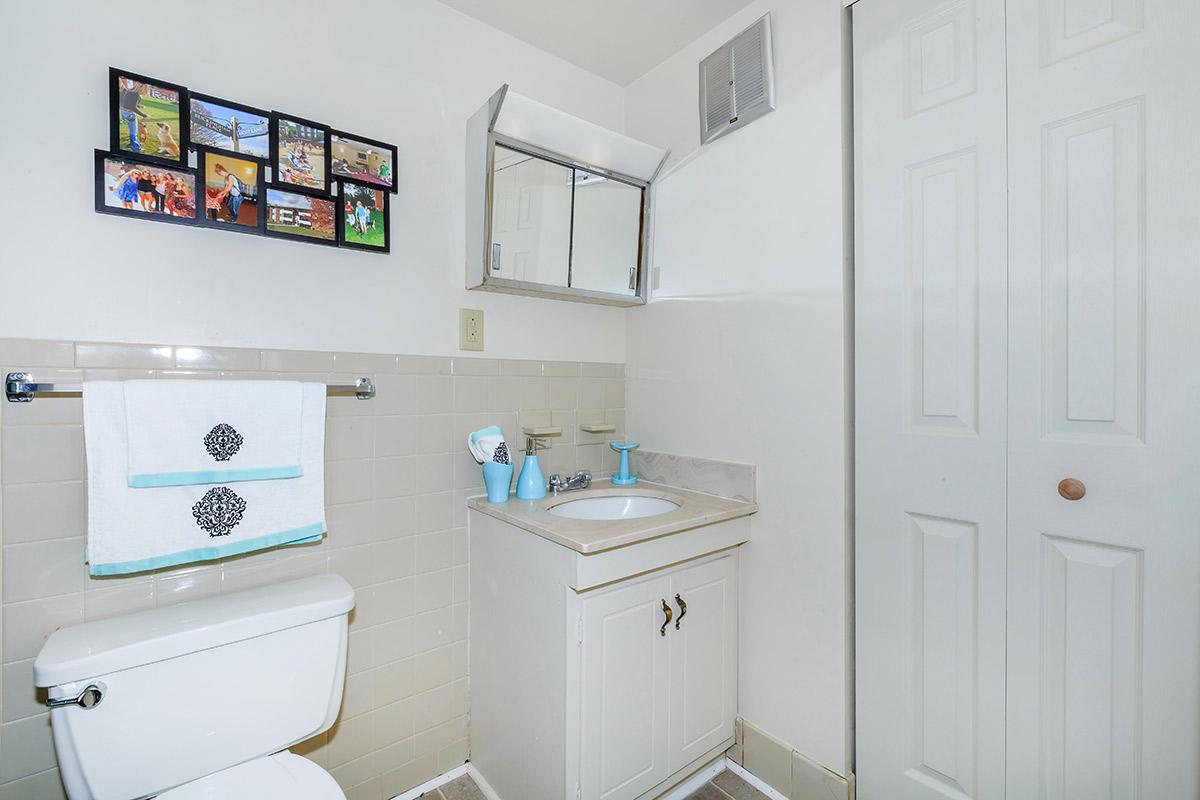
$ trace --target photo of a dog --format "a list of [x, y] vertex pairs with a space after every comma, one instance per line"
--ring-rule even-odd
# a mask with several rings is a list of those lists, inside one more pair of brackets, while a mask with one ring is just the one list
[[184, 103], [186, 92], [184, 88], [118, 70], [110, 70], [111, 123], [113, 138], [112, 150], [158, 161], [180, 163], [184, 161], [187, 144], [186, 131], [180, 129], [186, 118]]

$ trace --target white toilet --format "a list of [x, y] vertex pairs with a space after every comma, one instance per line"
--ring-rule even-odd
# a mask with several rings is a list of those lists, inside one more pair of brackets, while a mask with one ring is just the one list
[[34, 663], [34, 683], [49, 690], [53, 736], [63, 782], [71, 800], [134, 800], [156, 796], [168, 800], [344, 800], [344, 794], [330, 775], [315, 763], [283, 749], [328, 729], [337, 717], [342, 698], [347, 652], [347, 616], [354, 604], [353, 588], [338, 575], [322, 575], [65, 628], [51, 635]]

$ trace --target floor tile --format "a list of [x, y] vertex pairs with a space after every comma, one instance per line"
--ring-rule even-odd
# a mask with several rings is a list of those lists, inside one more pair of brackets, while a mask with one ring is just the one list
[[770, 800], [767, 796], [730, 770], [726, 770], [715, 777], [712, 782], [723, 791], [735, 800]]
[[710, 782], [705, 784], [686, 798], [686, 800], [730, 800], [727, 795]]
[[441, 792], [444, 800], [487, 800], [483, 794], [469, 776], [464, 775], [440, 787], [439, 791]]

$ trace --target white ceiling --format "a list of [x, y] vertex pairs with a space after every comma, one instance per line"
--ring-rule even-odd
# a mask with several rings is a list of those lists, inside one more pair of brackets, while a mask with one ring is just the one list
[[754, 0], [440, 0], [445, 4], [537, 47], [621, 85], [626, 85]]

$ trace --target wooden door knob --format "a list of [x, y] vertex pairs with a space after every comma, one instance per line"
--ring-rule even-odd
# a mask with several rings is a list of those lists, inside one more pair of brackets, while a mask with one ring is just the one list
[[1060, 496], [1069, 501], [1076, 501], [1082, 499], [1086, 493], [1086, 488], [1083, 482], [1074, 478], [1066, 478], [1059, 482], [1057, 489]]

